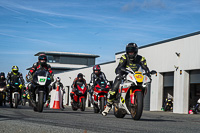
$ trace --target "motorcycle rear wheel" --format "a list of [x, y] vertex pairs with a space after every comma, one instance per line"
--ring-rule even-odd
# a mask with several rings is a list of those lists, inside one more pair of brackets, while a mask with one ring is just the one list
[[132, 105], [131, 106], [131, 117], [135, 120], [139, 120], [141, 118], [143, 111], [143, 95], [141, 91], [137, 91], [136, 93], [135, 91], [134, 102], [136, 104]]

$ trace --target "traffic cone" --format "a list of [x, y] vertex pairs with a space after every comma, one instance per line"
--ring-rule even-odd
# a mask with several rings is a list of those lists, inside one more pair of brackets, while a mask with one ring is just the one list
[[58, 85], [55, 93], [54, 105], [53, 103], [53, 109], [60, 109], [60, 99], [59, 101], [60, 97], [59, 91], [59, 87]]

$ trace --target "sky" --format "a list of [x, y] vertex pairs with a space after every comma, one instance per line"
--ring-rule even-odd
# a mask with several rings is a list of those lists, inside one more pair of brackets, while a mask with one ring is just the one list
[[99, 55], [100, 57], [96, 59], [96, 63], [102, 63], [115, 60], [115, 53], [120, 52], [125, 50], [125, 46], [130, 42], [134, 42], [138, 44], [138, 46], [142, 46], [179, 36], [195, 32], [200, 31], [200, 0], [117, 0], [0, 0], [0, 71], [7, 74], [11, 69], [13, 65], [17, 65], [24, 76], [28, 73], [27, 68], [37, 61], [37, 57], [33, 56], [38, 52], [43, 51], [53, 51], [70, 52], [85, 53]]

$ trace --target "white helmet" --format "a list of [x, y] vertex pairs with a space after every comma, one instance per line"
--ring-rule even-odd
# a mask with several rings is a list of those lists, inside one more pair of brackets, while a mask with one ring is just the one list
[[196, 102], [199, 104], [200, 104], [200, 99]]
[[60, 77], [57, 77], [56, 80], [56, 82], [60, 82], [61, 81]]

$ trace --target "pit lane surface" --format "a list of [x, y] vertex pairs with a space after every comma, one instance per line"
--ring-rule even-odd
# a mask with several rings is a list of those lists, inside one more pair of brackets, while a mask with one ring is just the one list
[[130, 115], [126, 115], [125, 118], [115, 118], [112, 111], [105, 117], [100, 114], [94, 114], [92, 108], [86, 108], [86, 111], [83, 112], [79, 110], [74, 112], [70, 107], [66, 107], [63, 111], [61, 110], [54, 110], [46, 108], [44, 110], [42, 113], [34, 112], [31, 107], [25, 106], [21, 106], [17, 109], [9, 108], [7, 104], [7, 107], [0, 107], [0, 126], [1, 124], [0, 132], [3, 133], [11, 133], [9, 132], [16, 133], [48, 133], [53, 132], [57, 133], [76, 132], [80, 133], [101, 132], [149, 132], [153, 133], [162, 132], [176, 132], [180, 133], [184, 132], [191, 133], [200, 132], [200, 114], [194, 115], [188, 115], [174, 114], [171, 112], [154, 112], [144, 111], [141, 120], [137, 121], [132, 120]]

